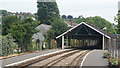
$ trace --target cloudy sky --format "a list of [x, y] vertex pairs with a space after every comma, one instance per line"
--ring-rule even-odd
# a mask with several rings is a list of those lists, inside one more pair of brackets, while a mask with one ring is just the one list
[[[57, 0], [58, 7], [60, 11], [60, 14], [63, 15], [63, 14], [66, 15], [73, 15], [74, 17], [78, 17], [79, 15], [83, 15], [84, 17], [95, 16], [100, 16], [113, 23], [114, 23], [114, 17], [117, 13], [118, 7], [118, 1], [120, 1], [120, 0]], [[38, 0], [0, 0], [0, 8], [3, 9], [13, 12], [30, 12], [34, 13], [37, 12], [37, 5], [36, 1]]]

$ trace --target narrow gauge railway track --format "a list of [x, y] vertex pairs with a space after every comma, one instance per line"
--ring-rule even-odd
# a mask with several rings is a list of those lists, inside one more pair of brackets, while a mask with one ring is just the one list
[[[76, 50], [72, 51], [66, 52], [66, 54], [62, 55], [57, 58], [54, 59], [52, 58], [54, 60], [50, 61], [46, 62], [48, 61], [44, 62], [43, 61], [44, 65], [41, 65], [42, 63], [36, 63], [27, 67], [24, 68], [32, 68], [36, 65], [38, 65], [34, 68], [56, 68], [57, 65], [60, 66], [60, 68], [62, 68], [62, 67], [65, 68], [71, 68], [73, 66], [77, 67], [75, 68], [79, 67], [82, 60], [85, 55], [89, 52], [91, 51], [89, 50], [85, 50], [83, 51], [79, 50]], [[65, 63], [60, 61], [64, 61], [68, 62], [69, 62], [66, 66], [64, 66]], [[70, 62], [67, 60], [73, 60], [71, 61]], [[64, 64], [62, 65], [61, 63], [62, 63]], [[76, 54], [76, 55], [75, 56], [75, 54]], [[54, 56], [53, 55], [53, 57], [54, 57]], [[74, 56], [74, 57], [73, 58], [73, 56]], [[71, 57], [72, 57], [72, 58], [71, 59]], [[68, 58], [69, 58], [70, 59], [68, 59]], [[47, 60], [47, 59], [46, 58], [46, 60]]]

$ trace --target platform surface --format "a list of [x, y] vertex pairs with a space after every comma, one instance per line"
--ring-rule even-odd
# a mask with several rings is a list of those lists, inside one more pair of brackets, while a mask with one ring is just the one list
[[81, 68], [108, 68], [108, 59], [103, 58], [103, 54], [108, 51], [106, 50], [94, 50], [90, 52], [86, 57], [85, 59], [84, 57], [83, 63]]
[[61, 49], [53, 49], [51, 50], [44, 50], [36, 53], [32, 53], [18, 56], [6, 59], [0, 60], [0, 62], [3, 64], [1, 65], [0, 66], [3, 66], [14, 63], [25, 60], [26, 59], [32, 58], [38, 56], [45, 54], [54, 52], [59, 51], [61, 51]]

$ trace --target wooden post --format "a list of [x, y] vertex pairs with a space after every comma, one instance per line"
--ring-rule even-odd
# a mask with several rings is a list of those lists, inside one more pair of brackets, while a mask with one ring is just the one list
[[81, 42], [79, 38], [79, 46], [78, 44], [79, 48], [81, 46]]
[[64, 49], [64, 36], [62, 36], [62, 49]]
[[68, 42], [68, 35], [67, 38], [67, 47], [69, 43]]
[[102, 48], [104, 51], [105, 47], [105, 38], [103, 34], [103, 43], [102, 41], [103, 45], [102, 43]]
[[70, 46], [70, 41], [71, 43], [70, 38], [70, 36], [68, 39], [68, 46]]

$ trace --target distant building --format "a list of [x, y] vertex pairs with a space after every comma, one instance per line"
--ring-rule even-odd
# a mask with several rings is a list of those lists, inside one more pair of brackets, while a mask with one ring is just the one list
[[17, 14], [16, 14], [19, 19], [22, 20], [29, 17], [33, 19], [34, 20], [36, 20], [32, 13], [21, 12]]
[[17, 17], [21, 20], [23, 20], [25, 17], [22, 15], [17, 15]]
[[69, 27], [73, 27], [77, 25], [77, 23], [70, 22], [64, 21], [68, 26]]
[[45, 40], [44, 33], [48, 31], [51, 27], [51, 26], [44, 24], [42, 24], [37, 27], [35, 28], [40, 31], [32, 36], [34, 37], [32, 37], [35, 42], [38, 38], [40, 41], [44, 41]]

